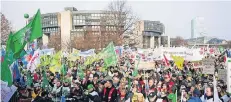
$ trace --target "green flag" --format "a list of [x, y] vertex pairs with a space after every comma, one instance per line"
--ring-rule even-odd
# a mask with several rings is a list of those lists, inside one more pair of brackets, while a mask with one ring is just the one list
[[61, 68], [61, 71], [60, 71], [63, 76], [65, 76], [67, 73], [67, 68], [65, 64], [63, 64]]
[[31, 75], [31, 74], [28, 70], [27, 75], [27, 82], [26, 82], [28, 86], [31, 86], [33, 81]]
[[102, 54], [104, 59], [105, 65], [106, 67], [113, 66], [117, 64], [117, 55], [116, 55], [113, 42], [110, 42], [108, 46], [102, 51]]
[[224, 52], [224, 48], [221, 46], [219, 46], [219, 52], [222, 53]]
[[81, 79], [85, 78], [84, 77], [84, 74], [82, 66], [80, 66], [78, 67], [77, 76]]
[[168, 97], [169, 100], [170, 98], [171, 102], [177, 102], [177, 90], [175, 94], [174, 93], [170, 93], [167, 97]]
[[23, 50], [24, 52], [24, 48], [27, 42], [31, 42], [35, 39], [40, 38], [38, 37], [42, 37], [41, 19], [41, 17], [40, 10], [38, 10], [36, 14], [32, 20], [32, 21], [23, 28], [18, 31], [13, 35], [12, 40], [12, 47], [11, 45], [14, 54], [14, 58], [20, 58], [22, 56], [21, 53]]
[[31, 35], [29, 35], [29, 42], [34, 42], [32, 41], [38, 38], [42, 37], [43, 33], [42, 32], [41, 17], [40, 9], [39, 9], [34, 17], [32, 21], [31, 28]]
[[14, 83], [12, 83], [13, 81], [12, 74], [10, 70], [10, 66], [14, 61], [11, 48], [10, 49], [12, 37], [13, 34], [11, 32], [10, 34], [7, 41], [6, 48], [6, 53], [3, 63], [1, 65], [1, 80], [7, 82], [8, 82], [8, 86], [10, 86]]
[[139, 60], [136, 67], [135, 68], [132, 74], [133, 77], [136, 77], [138, 74], [138, 66], [140, 62], [140, 58], [141, 59], [139, 56]]
[[44, 89], [49, 86], [49, 84], [45, 71], [43, 71], [42, 74], [43, 79], [42, 82], [42, 88]]

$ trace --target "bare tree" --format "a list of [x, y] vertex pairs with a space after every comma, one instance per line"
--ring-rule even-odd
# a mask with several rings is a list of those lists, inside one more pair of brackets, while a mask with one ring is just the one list
[[132, 27], [138, 20], [137, 16], [134, 15], [130, 6], [128, 6], [127, 2], [124, 0], [117, 0], [115, 1], [110, 2], [106, 10], [105, 15], [103, 19], [104, 21], [102, 22], [106, 22], [106, 24], [102, 24], [106, 27], [102, 27], [106, 29], [107, 30], [108, 28], [110, 32], [105, 32], [107, 33], [107, 37], [109, 40], [113, 40], [116, 43], [120, 45], [121, 43], [122, 45], [123, 35], [124, 34], [131, 32], [132, 29], [133, 31]]
[[131, 47], [139, 47], [135, 45], [139, 45], [142, 41], [139, 34], [137, 33], [139, 32], [131, 32], [127, 33], [127, 34], [123, 36], [124, 44], [129, 45]]
[[171, 44], [173, 46], [177, 46], [175, 47], [188, 45], [187, 43], [182, 37], [178, 36], [177, 37], [172, 39]]
[[71, 43], [71, 40], [69, 40], [65, 39], [61, 41], [62, 43], [65, 47], [68, 52], [70, 52], [71, 51], [73, 47]]
[[60, 33], [56, 32], [58, 33], [52, 34], [50, 35], [48, 39], [49, 39], [48, 47], [51, 48], [53, 48], [57, 51], [61, 50], [61, 38]]
[[6, 44], [6, 39], [7, 41], [8, 36], [12, 30], [12, 29], [11, 25], [9, 21], [5, 16], [4, 14], [0, 13], [1, 15], [1, 44], [4, 45]]

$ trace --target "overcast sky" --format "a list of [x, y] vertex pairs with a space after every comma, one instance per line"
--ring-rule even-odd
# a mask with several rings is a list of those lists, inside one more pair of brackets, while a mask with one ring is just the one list
[[[181, 36], [185, 38], [190, 38], [191, 34], [191, 20], [196, 17], [204, 17], [204, 23], [206, 30], [207, 36], [211, 36], [221, 38], [228, 40], [231, 40], [231, 2], [227, 1], [133, 1], [129, 0], [128, 3], [132, 8], [134, 12], [138, 15], [140, 19], [145, 20], [149, 20], [158, 21], [162, 22], [165, 26], [165, 34], [173, 37], [177, 36]], [[25, 25], [24, 13], [28, 13], [31, 16], [36, 13], [37, 9], [40, 8], [42, 14], [44, 13], [48, 13], [64, 11], [64, 7], [75, 7], [79, 10], [101, 10], [105, 9], [110, 1], [1, 1], [1, 10], [10, 21], [15, 30], [19, 29]]]

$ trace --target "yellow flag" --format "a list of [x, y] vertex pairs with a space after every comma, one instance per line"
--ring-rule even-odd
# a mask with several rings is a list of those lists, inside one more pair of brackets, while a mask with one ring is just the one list
[[51, 61], [50, 68], [49, 68], [52, 73], [59, 72], [61, 67], [61, 51], [57, 52], [54, 56], [53, 54], [53, 57]]
[[75, 60], [80, 59], [80, 56], [78, 56], [78, 53], [81, 51], [77, 50], [74, 49], [72, 53], [70, 55], [69, 53], [68, 60], [73, 61], [77, 61]]
[[183, 69], [184, 58], [179, 56], [175, 56], [171, 55], [171, 57], [175, 63], [177, 67], [181, 70]]

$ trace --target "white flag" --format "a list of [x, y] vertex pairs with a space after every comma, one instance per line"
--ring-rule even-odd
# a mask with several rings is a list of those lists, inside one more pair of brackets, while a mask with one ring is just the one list
[[33, 56], [27, 65], [27, 70], [30, 70], [32, 72], [35, 70], [37, 65], [40, 64], [40, 50], [39, 49], [35, 51]]

